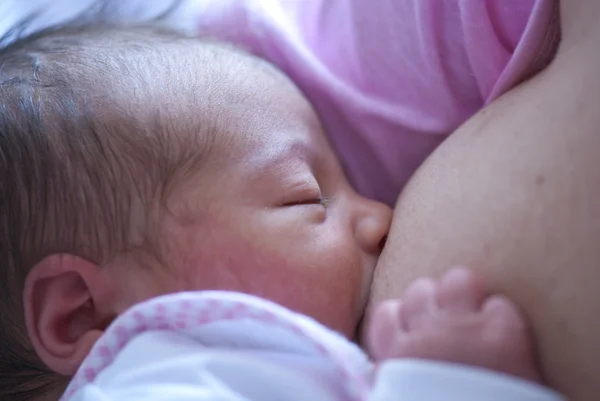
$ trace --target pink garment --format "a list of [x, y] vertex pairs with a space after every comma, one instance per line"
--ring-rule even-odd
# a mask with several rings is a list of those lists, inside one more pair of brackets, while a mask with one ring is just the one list
[[558, 37], [556, 2], [552, 0], [217, 0], [207, 2], [199, 20], [199, 32], [238, 43], [260, 56], [275, 63], [296, 82], [316, 108], [353, 184], [363, 194], [392, 204], [412, 173], [445, 138], [477, 111], [539, 69], [545, 55], [555, 47]]
[[[366, 355], [355, 345], [341, 335], [326, 328], [310, 318], [293, 312], [274, 303], [246, 294], [224, 291], [200, 291], [168, 294], [134, 305], [114, 321], [96, 343], [75, 374], [60, 401], [68, 401], [89, 384], [96, 382], [107, 368], [116, 363], [119, 355], [133, 341], [144, 333], [159, 332], [174, 332], [196, 341], [206, 349], [229, 349], [236, 352], [252, 351], [256, 353], [269, 350], [285, 354], [296, 355], [323, 360], [330, 367], [331, 381], [339, 381], [344, 394], [352, 396], [341, 399], [361, 400], [368, 394], [373, 367]], [[154, 350], [148, 349], [148, 354], [152, 355]], [[202, 399], [222, 399], [207, 397]]]

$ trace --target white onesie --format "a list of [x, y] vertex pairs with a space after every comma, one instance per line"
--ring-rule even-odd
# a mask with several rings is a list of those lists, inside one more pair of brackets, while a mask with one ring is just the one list
[[136, 305], [117, 319], [96, 344], [72, 380], [61, 401], [304, 401], [362, 400], [377, 401], [407, 400], [430, 401], [564, 401], [560, 395], [539, 385], [491, 371], [453, 364], [407, 359], [390, 360], [375, 368], [359, 348], [342, 337], [311, 319], [272, 303], [249, 295], [218, 291], [170, 294]]

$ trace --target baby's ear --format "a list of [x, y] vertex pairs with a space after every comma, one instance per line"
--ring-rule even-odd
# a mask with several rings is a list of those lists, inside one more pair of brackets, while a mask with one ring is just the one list
[[47, 257], [33, 267], [26, 278], [23, 296], [25, 319], [28, 335], [39, 357], [49, 368], [58, 373], [67, 376], [73, 375], [106, 327], [117, 314], [111, 309], [111, 282], [106, 270], [97, 265], [79, 257], [68, 254], [56, 254]]

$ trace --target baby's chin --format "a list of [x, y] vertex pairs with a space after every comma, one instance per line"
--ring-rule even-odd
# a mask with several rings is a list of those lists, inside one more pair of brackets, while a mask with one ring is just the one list
[[367, 319], [367, 312], [370, 298], [369, 295], [370, 291], [366, 291], [361, 298], [360, 303], [360, 308], [357, 314], [357, 319], [356, 317], [355, 323], [354, 330], [352, 334], [351, 340], [357, 343], [361, 342], [363, 331], [363, 327]]
[[366, 327], [370, 319], [371, 312], [374, 309], [378, 302], [374, 301], [372, 296], [369, 295], [373, 293], [370, 290], [366, 295], [362, 310], [360, 317], [357, 321], [353, 341], [360, 345], [363, 349], [365, 346]]
[[365, 320], [365, 316], [364, 314], [360, 316], [360, 317], [356, 323], [356, 325], [353, 333], [351, 338], [348, 338], [352, 341], [358, 344], [362, 343], [364, 332], [364, 328], [363, 330]]
[[[364, 283], [361, 289], [360, 299], [357, 314], [355, 333], [360, 333], [362, 329], [364, 323], [368, 317], [368, 313], [369, 309], [375, 306], [373, 300], [373, 289], [375, 282], [373, 273], [375, 269], [371, 269], [371, 274], [365, 278]], [[355, 335], [356, 338], [360, 338], [360, 335]]]

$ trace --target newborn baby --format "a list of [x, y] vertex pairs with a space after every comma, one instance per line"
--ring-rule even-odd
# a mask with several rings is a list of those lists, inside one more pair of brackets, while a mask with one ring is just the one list
[[[352, 340], [362, 317], [373, 271], [389, 228], [391, 209], [358, 195], [349, 184], [311, 106], [289, 80], [270, 65], [235, 48], [153, 27], [121, 27], [98, 24], [84, 24], [47, 30], [19, 40], [0, 51], [0, 188], [0, 256], [3, 266], [0, 272], [0, 384], [0, 398], [15, 400], [203, 400], [331, 399], [424, 397], [434, 387], [438, 396], [499, 395], [513, 399], [558, 400], [556, 395], [533, 382], [539, 380], [523, 318], [506, 298], [489, 296], [480, 280], [467, 270], [454, 270], [439, 282], [418, 280], [402, 301], [383, 303], [368, 326], [372, 357], [381, 364], [373, 377], [373, 364], [343, 336]], [[399, 357], [433, 359], [494, 369], [516, 378], [442, 363], [421, 364]], [[424, 387], [420, 375], [438, 385]]]

